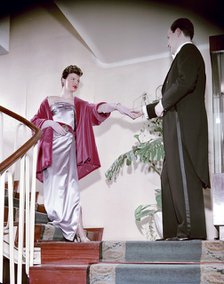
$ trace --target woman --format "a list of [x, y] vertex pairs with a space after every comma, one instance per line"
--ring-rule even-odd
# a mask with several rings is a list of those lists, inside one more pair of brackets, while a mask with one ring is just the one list
[[61, 79], [62, 89], [61, 96], [50, 96], [44, 99], [37, 113], [30, 121], [42, 130], [42, 136], [39, 142], [37, 170], [37, 177], [43, 184], [44, 205], [49, 218], [54, 226], [60, 227], [65, 238], [70, 241], [78, 240], [82, 242], [89, 241], [83, 228], [78, 180], [100, 167], [100, 163], [94, 137], [93, 126], [101, 124], [104, 120], [108, 118], [111, 112], [116, 110], [134, 119], [142, 115], [141, 113], [132, 111], [120, 104], [110, 104], [103, 102], [96, 104], [89, 103], [76, 97], [73, 97], [73, 93], [77, 91], [83, 71], [75, 65], [70, 65], [64, 69]]

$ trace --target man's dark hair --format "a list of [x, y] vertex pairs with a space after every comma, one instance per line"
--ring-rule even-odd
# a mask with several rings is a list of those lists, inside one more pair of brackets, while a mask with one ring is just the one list
[[172, 32], [176, 32], [174, 31], [178, 28], [183, 32], [185, 36], [189, 36], [191, 40], [192, 40], [192, 39], [194, 35], [194, 27], [192, 22], [187, 18], [179, 18], [173, 22], [170, 28]]

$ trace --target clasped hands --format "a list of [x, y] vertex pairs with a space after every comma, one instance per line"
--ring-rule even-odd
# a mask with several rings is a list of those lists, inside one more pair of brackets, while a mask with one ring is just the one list
[[143, 112], [139, 110], [136, 110], [130, 109], [118, 103], [117, 105], [116, 103], [116, 109], [122, 114], [124, 114], [128, 116], [134, 120], [135, 119], [143, 115]]

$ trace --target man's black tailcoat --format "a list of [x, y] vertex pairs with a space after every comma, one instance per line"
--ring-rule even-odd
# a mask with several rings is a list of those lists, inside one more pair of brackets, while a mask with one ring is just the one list
[[[207, 117], [204, 100], [206, 79], [204, 62], [200, 52], [195, 45], [186, 43], [181, 49], [173, 61], [162, 88], [162, 104], [164, 109], [163, 120], [163, 136], [165, 152], [165, 156], [161, 178], [162, 188], [163, 223], [164, 237], [187, 236], [191, 238], [206, 238], [206, 229], [204, 211], [203, 193], [202, 188], [210, 187], [208, 159], [208, 132]], [[149, 118], [155, 117], [154, 104], [149, 104], [147, 107]]]

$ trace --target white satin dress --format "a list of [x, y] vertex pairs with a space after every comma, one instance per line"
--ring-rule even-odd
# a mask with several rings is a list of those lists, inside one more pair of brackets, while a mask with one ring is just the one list
[[[75, 136], [69, 131], [67, 131], [66, 135], [60, 135], [54, 131], [53, 142], [52, 165], [44, 171], [43, 189], [44, 203], [48, 216], [51, 222], [50, 223], [57, 227], [60, 227], [65, 238], [70, 241], [73, 241], [76, 233], [81, 209], [80, 200], [80, 192], [78, 184], [78, 180], [76, 159]], [[73, 130], [75, 126], [75, 107], [69, 103], [63, 102], [56, 102], [51, 107], [54, 122], [55, 121], [60, 122], [70, 126]]]

